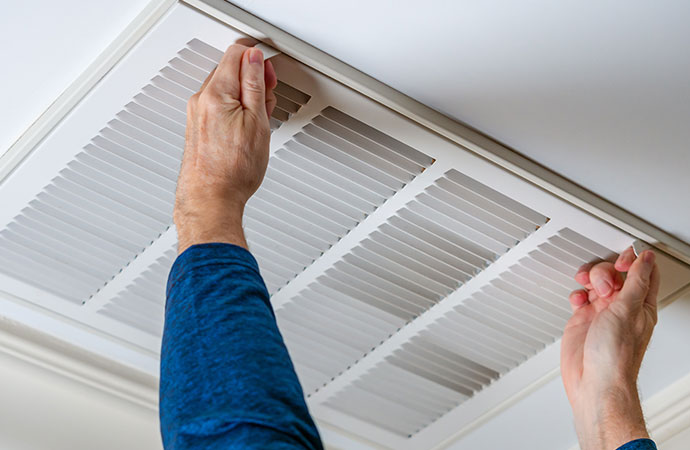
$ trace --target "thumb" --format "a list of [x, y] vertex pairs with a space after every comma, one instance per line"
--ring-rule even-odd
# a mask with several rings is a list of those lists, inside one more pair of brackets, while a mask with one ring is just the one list
[[267, 118], [266, 114], [265, 95], [264, 63], [263, 54], [260, 49], [250, 48], [245, 51], [243, 56], [240, 70], [241, 88], [241, 96], [240, 100], [245, 109], [248, 109], [260, 118]]
[[635, 259], [627, 273], [627, 277], [619, 294], [619, 299], [631, 306], [640, 307], [647, 297], [651, 286], [652, 275], [655, 265], [655, 253], [649, 250], [642, 253], [639, 257]]

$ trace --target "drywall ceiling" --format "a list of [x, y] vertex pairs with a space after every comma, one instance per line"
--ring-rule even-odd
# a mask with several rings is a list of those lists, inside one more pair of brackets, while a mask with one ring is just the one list
[[144, 0], [120, 0], [116, 2], [91, 2], [84, 0], [65, 0], [58, 2], [47, 0], [16, 2], [6, 5], [0, 18], [0, 58], [3, 62], [0, 79], [0, 155], [4, 153], [9, 147], [58, 96], [64, 91], [137, 15], [148, 2]]
[[418, 100], [477, 129], [684, 240], [690, 241], [690, 208], [679, 206], [678, 198], [690, 192], [690, 126], [690, 55], [688, 51], [690, 3], [683, 1], [650, 2], [538, 1], [523, 2], [497, 1], [432, 2], [351, 0], [347, 2], [254, 0], [236, 0], [231, 2]]

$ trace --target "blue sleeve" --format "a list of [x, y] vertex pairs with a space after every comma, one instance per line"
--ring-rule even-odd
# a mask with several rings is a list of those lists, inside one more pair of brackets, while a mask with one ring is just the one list
[[231, 244], [211, 243], [191, 246], [177, 258], [168, 277], [165, 323], [161, 354], [160, 391], [160, 414], [162, 438], [166, 450], [208, 449], [322, 449], [319, 434], [307, 408], [302, 389], [277, 326], [267, 291], [255, 259], [247, 250]]
[[658, 450], [655, 444], [652, 440], [648, 439], [638, 439], [627, 443], [617, 449], [618, 450]]

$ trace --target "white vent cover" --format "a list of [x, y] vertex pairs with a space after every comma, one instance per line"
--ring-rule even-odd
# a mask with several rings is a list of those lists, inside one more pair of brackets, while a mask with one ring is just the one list
[[[278, 321], [317, 420], [367, 442], [394, 449], [434, 447], [557, 367], [557, 341], [570, 314], [566, 295], [576, 287], [571, 278], [581, 263], [607, 258], [631, 244], [632, 237], [282, 54], [272, 59], [279, 76], [278, 105], [271, 119], [272, 153], [264, 184], [247, 205], [245, 231], [273, 299]], [[0, 280], [4, 291], [70, 326], [105, 336], [119, 350], [109, 357], [156, 375], [167, 273], [176, 255], [176, 238], [171, 216], [176, 178], [184, 142], [185, 103], [239, 33], [184, 5], [176, 5], [62, 121], [0, 187]], [[664, 275], [662, 297], [669, 296], [690, 282], [689, 268], [661, 254], [659, 259]], [[59, 337], [93, 350], [93, 345], [66, 330]]]

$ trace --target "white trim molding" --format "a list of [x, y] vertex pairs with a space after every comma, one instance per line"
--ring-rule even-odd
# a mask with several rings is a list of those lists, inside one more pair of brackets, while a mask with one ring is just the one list
[[112, 360], [75, 346], [5, 317], [0, 317], [0, 353], [5, 354], [120, 398], [154, 411], [158, 410], [158, 378], [118, 363]]
[[658, 445], [663, 446], [663, 443], [669, 440], [679, 433], [690, 428], [690, 374], [687, 374], [652, 397], [648, 400], [644, 402], [644, 409], [647, 420], [647, 425], [652, 438], [656, 441]]

